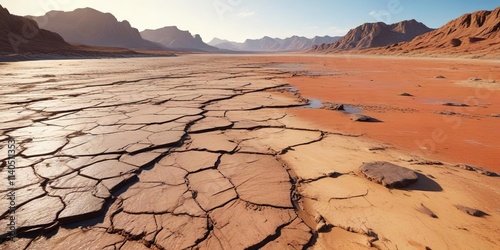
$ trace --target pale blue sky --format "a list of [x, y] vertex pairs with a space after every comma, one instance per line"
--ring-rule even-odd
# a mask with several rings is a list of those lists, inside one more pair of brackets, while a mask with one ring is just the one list
[[240, 42], [247, 38], [260, 38], [264, 36], [279, 37], [283, 38], [293, 35], [312, 37], [316, 35], [344, 35], [348, 30], [366, 22], [382, 21], [388, 23], [392, 23], [414, 18], [432, 28], [436, 28], [463, 14], [479, 10], [491, 10], [500, 6], [500, 0], [380, 0], [198, 0], [144, 0], [140, 1], [122, 0], [1, 0], [0, 4], [9, 9], [11, 13], [18, 15], [41, 15], [50, 10], [70, 10], [83, 7], [91, 7], [100, 11], [113, 13], [119, 20], [128, 20], [132, 25], [140, 30], [157, 28], [174, 25], [180, 28], [202, 36], [203, 40], [207, 42], [216, 37]]

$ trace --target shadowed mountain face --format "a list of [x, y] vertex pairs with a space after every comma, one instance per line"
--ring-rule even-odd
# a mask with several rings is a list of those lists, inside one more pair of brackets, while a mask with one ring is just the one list
[[419, 36], [410, 42], [397, 45], [387, 49], [390, 51], [406, 51], [407, 53], [412, 51], [427, 52], [439, 52], [454, 53], [458, 52], [467, 53], [480, 53], [485, 54], [494, 53], [498, 54], [500, 49], [500, 7], [492, 11], [480, 11], [463, 15], [456, 19], [449, 22], [440, 28], [431, 32]]
[[189, 31], [183, 31], [179, 30], [176, 26], [171, 26], [153, 30], [146, 30], [141, 32], [140, 35], [145, 39], [154, 42], [159, 43], [169, 48], [174, 49], [192, 50], [197, 51], [202, 51], [213, 52], [218, 51], [218, 49], [203, 42], [200, 35], [196, 34], [194, 37]]
[[323, 51], [338, 50], [360, 49], [365, 48], [372, 48], [386, 46], [392, 44], [406, 41], [410, 41], [419, 35], [432, 31], [432, 30], [423, 24], [414, 20], [410, 20], [388, 25], [382, 22], [372, 23], [366, 23], [355, 28], [349, 31], [345, 37], [331, 44], [324, 44], [314, 47], [313, 50]]
[[138, 30], [132, 27], [128, 21], [119, 22], [111, 13], [103, 13], [90, 8], [81, 8], [70, 12], [56, 11], [51, 11], [40, 17], [29, 17], [37, 22], [40, 27], [58, 33], [69, 43], [96, 46], [121, 47], [125, 48], [159, 50], [166, 49], [158, 44], [142, 39]]
[[221, 49], [226, 49], [239, 51], [268, 52], [291, 51], [301, 51], [310, 49], [312, 46], [317, 45], [324, 43], [331, 43], [341, 38], [339, 37], [333, 37], [327, 36], [321, 37], [317, 36], [311, 39], [305, 37], [293, 36], [285, 39], [273, 38], [267, 36], [260, 39], [248, 39], [243, 43], [230, 42], [230, 41], [214, 38], [209, 44], [213, 46], [217, 47]]
[[69, 46], [60, 35], [43, 29], [40, 29], [36, 22], [27, 18], [22, 17], [10, 14], [8, 10], [4, 8], [0, 4], [0, 53], [15, 53], [38, 52], [50, 52], [55, 51], [69, 47]]

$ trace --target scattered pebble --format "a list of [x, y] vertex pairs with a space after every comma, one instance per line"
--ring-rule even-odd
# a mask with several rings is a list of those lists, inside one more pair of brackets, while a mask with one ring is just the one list
[[456, 115], [457, 113], [450, 111], [439, 111], [437, 112], [436, 113], [436, 114], [447, 115]]
[[445, 102], [447, 103], [443, 103], [442, 105], [447, 106], [462, 107], [468, 107], [469, 105], [461, 103], [459, 103]]
[[369, 116], [360, 114], [352, 114], [350, 117], [351, 120], [358, 122], [372, 122], [377, 120]]
[[416, 209], [417, 211], [427, 215], [433, 218], [438, 218], [438, 216], [423, 204], [422, 203], [420, 204], [421, 206]]
[[461, 211], [470, 215], [477, 217], [482, 217], [488, 214], [480, 210], [461, 205], [455, 205], [456, 208]]
[[341, 111], [345, 110], [343, 104], [327, 102], [325, 102], [321, 105], [321, 109], [332, 110], [337, 110]]

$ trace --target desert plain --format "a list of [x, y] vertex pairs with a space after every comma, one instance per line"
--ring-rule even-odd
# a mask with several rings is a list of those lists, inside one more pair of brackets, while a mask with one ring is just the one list
[[[34, 61], [1, 64], [1, 160], [7, 160], [7, 140], [14, 140], [16, 145], [15, 192], [17, 209], [16, 240], [0, 243], [0, 249], [466, 249], [500, 249], [500, 181], [498, 177], [500, 148], [500, 100], [499, 95], [500, 67], [497, 61], [484, 60], [363, 56], [359, 55], [269, 54], [265, 55], [184, 55], [179, 57]], [[414, 176], [410, 184], [393, 176], [393, 172], [370, 174], [364, 167], [371, 164], [405, 168], [403, 178]], [[5, 198], [12, 192], [7, 186], [8, 172], [2, 171], [0, 190]], [[360, 114], [372, 117], [368, 122], [352, 121], [352, 117]], [[2, 216], [8, 214], [9, 200], [1, 199]], [[2, 226], [1, 236], [9, 235], [8, 228]], [[10, 219], [3, 216], [0, 224], [7, 225]]]

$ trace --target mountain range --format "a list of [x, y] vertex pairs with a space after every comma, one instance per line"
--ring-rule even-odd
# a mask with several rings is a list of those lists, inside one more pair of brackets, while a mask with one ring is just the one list
[[220, 49], [209, 45], [203, 42], [201, 37], [197, 34], [193, 36], [189, 31], [183, 31], [179, 30], [175, 25], [153, 30], [148, 29], [141, 32], [140, 33], [143, 38], [147, 40], [161, 44], [171, 49], [176, 49], [192, 51], [216, 52]]
[[193, 35], [188, 31], [183, 31], [174, 26], [140, 32], [127, 21], [118, 21], [111, 13], [105, 13], [89, 8], [77, 9], [69, 12], [51, 11], [42, 16], [35, 16], [22, 17], [14, 15], [0, 5], [0, 54], [17, 53], [65, 53], [69, 51], [91, 51], [132, 54], [136, 52], [128, 49], [138, 50], [157, 51], [174, 50], [223, 53], [229, 50], [241, 52], [261, 52], [312, 51], [320, 53], [338, 53], [344, 51], [360, 53], [380, 54], [460, 54], [481, 56], [500, 55], [500, 7], [492, 11], [479, 11], [464, 15], [434, 30], [415, 20], [410, 20], [392, 24], [387, 24], [380, 22], [363, 24], [351, 30], [343, 37], [317, 36], [313, 38], [294, 36], [283, 39], [266, 36], [260, 39], [248, 39], [241, 43], [215, 38], [208, 44], [204, 43], [200, 35]]
[[383, 54], [405, 54], [409, 53], [432, 54], [444, 54], [451, 55], [455, 54], [464, 55], [471, 55], [485, 57], [500, 56], [500, 7], [490, 11], [479, 11], [463, 15], [458, 18], [451, 21], [438, 29], [419, 36], [409, 42], [396, 44], [373, 51]]
[[232, 50], [237, 51], [260, 52], [272, 52], [295, 51], [304, 51], [309, 49], [313, 46], [325, 43], [331, 43], [341, 38], [342, 37], [338, 37], [322, 36], [324, 37], [317, 36], [313, 38], [309, 38], [297, 36], [293, 36], [288, 38], [283, 39], [277, 38], [273, 38], [266, 36], [260, 39], [248, 39], [241, 43], [233, 42], [226, 40], [215, 38], [210, 42], [208, 44], [216, 47], [220, 49]]
[[419, 35], [432, 31], [432, 30], [423, 24], [414, 20], [409, 20], [391, 24], [386, 24], [382, 22], [372, 23], [365, 23], [351, 30], [341, 39], [330, 44], [326, 43], [313, 47], [313, 50], [318, 51], [324, 51], [345, 50], [370, 48], [386, 46], [392, 44], [406, 41], [410, 41]]
[[52, 11], [48, 12], [43, 16], [33, 17], [35, 16], [28, 16], [36, 21], [40, 27], [60, 34], [68, 43], [95, 46], [120, 47], [124, 48], [150, 50], [164, 50], [165, 46], [143, 39], [138, 30], [132, 27], [128, 21], [123, 21], [119, 22], [111, 13], [103, 13], [91, 8], [82, 8], [67, 12], [61, 11]]

